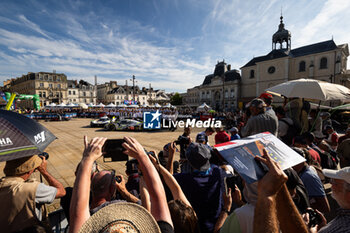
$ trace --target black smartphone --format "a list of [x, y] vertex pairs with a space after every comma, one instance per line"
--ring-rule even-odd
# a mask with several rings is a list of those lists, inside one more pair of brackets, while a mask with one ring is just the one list
[[104, 162], [124, 161], [128, 161], [128, 155], [127, 155], [123, 153], [125, 150], [123, 146], [121, 145], [125, 142], [124, 139], [110, 139], [106, 140], [104, 145], [102, 149], [103, 157]]

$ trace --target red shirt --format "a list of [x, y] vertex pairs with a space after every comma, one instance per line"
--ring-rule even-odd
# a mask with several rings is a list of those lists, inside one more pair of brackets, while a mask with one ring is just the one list
[[230, 141], [230, 137], [229, 134], [224, 131], [220, 131], [216, 133], [215, 138], [215, 144], [218, 144]]
[[311, 148], [309, 148], [308, 151], [313, 160], [317, 162], [321, 165], [321, 160], [320, 156], [318, 152]]

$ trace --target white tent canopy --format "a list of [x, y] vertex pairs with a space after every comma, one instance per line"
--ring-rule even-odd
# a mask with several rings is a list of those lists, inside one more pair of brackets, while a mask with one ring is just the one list
[[90, 107], [94, 107], [96, 106], [92, 103], [91, 103], [86, 106]]
[[94, 107], [105, 107], [105, 105], [101, 103], [99, 103], [99, 104]]
[[118, 105], [117, 106], [117, 107], [122, 108], [126, 107], [128, 106], [124, 104], [120, 104]]
[[140, 106], [136, 105], [129, 105], [126, 107], [134, 108], [138, 108]]
[[157, 103], [154, 105], [154, 107], [159, 108], [161, 107], [161, 105]]
[[111, 107], [112, 108], [117, 106], [113, 103], [108, 104], [106, 107]]
[[64, 103], [60, 103], [62, 104], [57, 105], [57, 107], [64, 107], [68, 106]]
[[66, 106], [68, 107], [76, 107], [78, 106], [72, 103], [71, 103]]
[[79, 103], [79, 106], [84, 109], [88, 109], [88, 106], [84, 103]]
[[208, 111], [212, 109], [210, 106], [205, 103], [203, 103], [203, 104], [198, 107], [197, 106], [197, 111]]
[[164, 106], [166, 108], [172, 108], [173, 106], [169, 103]]
[[54, 107], [58, 106], [54, 103], [51, 103], [51, 104], [44, 106], [48, 108]]

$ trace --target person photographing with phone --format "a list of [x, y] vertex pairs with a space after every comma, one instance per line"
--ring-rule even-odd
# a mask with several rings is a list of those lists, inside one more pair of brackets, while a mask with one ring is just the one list
[[[125, 154], [138, 160], [139, 167], [141, 171], [150, 194], [151, 202], [151, 213], [139, 205], [127, 202], [122, 202], [107, 204], [99, 209], [91, 216], [89, 209], [89, 193], [91, 181], [90, 177], [92, 163], [103, 155], [102, 149], [107, 139], [98, 137], [93, 138], [89, 143], [85, 135], [84, 140], [85, 148], [74, 186], [70, 210], [70, 232], [87, 232], [94, 231], [99, 232], [103, 229], [105, 231], [117, 229], [121, 231], [126, 230], [138, 232], [173, 232], [172, 222], [169, 210], [167, 206], [166, 198], [163, 186], [159, 176], [156, 170], [141, 145], [135, 139], [128, 137], [124, 137], [124, 143], [122, 143]], [[101, 177], [100, 181], [94, 184], [111, 198], [112, 195], [116, 188], [112, 184], [116, 183], [114, 178], [113, 171], [104, 171], [103, 173], [95, 175], [93, 179]]]

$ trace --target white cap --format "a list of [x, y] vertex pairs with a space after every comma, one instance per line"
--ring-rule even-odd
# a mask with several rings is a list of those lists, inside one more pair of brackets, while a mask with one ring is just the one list
[[345, 167], [339, 170], [323, 169], [323, 173], [325, 176], [330, 178], [343, 180], [349, 184], [350, 184], [350, 167]]

